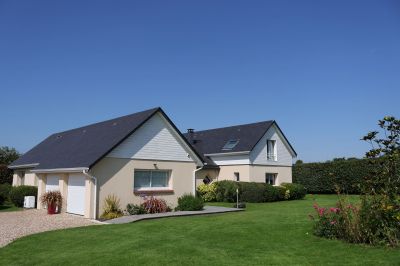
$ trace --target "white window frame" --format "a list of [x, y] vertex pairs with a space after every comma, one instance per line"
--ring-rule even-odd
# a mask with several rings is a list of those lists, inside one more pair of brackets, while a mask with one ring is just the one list
[[[161, 190], [159, 191], [166, 190], [171, 190], [172, 188], [172, 172], [171, 170], [157, 169], [158, 170], [152, 169], [135, 169], [134, 172], [134, 178], [133, 187], [134, 191], [152, 191]], [[150, 186], [148, 187], [143, 187], [139, 188], [135, 187], [135, 173], [140, 171], [145, 172], [150, 172]], [[152, 173], [155, 172], [165, 172], [167, 173], [168, 181], [167, 180], [168, 185], [165, 187], [152, 187]]]
[[[277, 161], [277, 142], [276, 140], [268, 139], [267, 142], [267, 160], [270, 161]], [[273, 152], [270, 152], [271, 150], [270, 145], [272, 145]]]
[[[266, 174], [265, 172], [265, 183], [267, 184], [271, 184], [271, 185], [275, 186], [277, 181], [277, 178], [278, 174], [276, 173], [271, 173], [267, 172]], [[269, 175], [273, 177], [273, 181], [272, 184], [269, 182], [269, 178], [267, 181], [267, 176], [269, 176]]]

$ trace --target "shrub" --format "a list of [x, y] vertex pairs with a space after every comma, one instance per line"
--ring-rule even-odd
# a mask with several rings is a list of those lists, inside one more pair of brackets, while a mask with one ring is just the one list
[[121, 209], [120, 208], [120, 201], [118, 197], [114, 195], [108, 195], [105, 199], [104, 201], [103, 212], [101, 216], [102, 219], [107, 219], [105, 220], [117, 218], [123, 216], [123, 213]]
[[202, 198], [204, 202], [209, 202], [216, 201], [216, 182], [212, 182], [214, 183], [206, 184], [202, 184], [197, 187], [197, 191], [198, 195]]
[[9, 201], [9, 196], [11, 188], [11, 185], [7, 183], [3, 183], [5, 184], [0, 184], [0, 205], [4, 204], [5, 201]]
[[10, 199], [13, 204], [18, 207], [23, 207], [24, 199], [25, 196], [35, 196], [36, 200], [37, 198], [37, 187], [33, 186], [28, 186], [22, 185], [20, 186], [12, 187], [10, 191]]
[[338, 187], [343, 192], [347, 194], [360, 194], [360, 186], [363, 182], [363, 178], [368, 175], [374, 167], [365, 159], [348, 159], [346, 160], [337, 160], [321, 163], [311, 163], [297, 164], [293, 166], [293, 182], [295, 183], [302, 184], [306, 189], [308, 193], [323, 194], [335, 194]]
[[203, 210], [204, 204], [203, 200], [199, 197], [196, 197], [190, 194], [186, 194], [178, 198], [178, 205], [176, 208], [176, 210], [183, 211], [198, 211]]
[[242, 201], [246, 202], [255, 203], [264, 202], [265, 198], [266, 197], [264, 197], [266, 184], [262, 183], [250, 182], [240, 182], [238, 183], [239, 189], [239, 196], [241, 200]]
[[144, 202], [140, 205], [145, 209], [146, 213], [161, 213], [166, 212], [170, 210], [167, 205], [166, 201], [163, 199], [158, 199], [152, 196], [148, 197], [144, 197]]
[[127, 204], [126, 209], [126, 210], [130, 215], [134, 215], [145, 214], [147, 213], [145, 209], [142, 205], [131, 204]]
[[265, 202], [272, 202], [277, 201], [279, 200], [278, 193], [279, 193], [277, 188], [269, 184], [265, 184], [264, 199]]
[[236, 202], [236, 191], [238, 188], [238, 183], [234, 181], [225, 180], [221, 181], [215, 182], [216, 186], [216, 201], [221, 202]]
[[62, 196], [60, 192], [61, 191], [49, 191], [47, 192], [42, 194], [40, 198], [41, 203], [47, 206], [53, 205], [54, 204], [57, 208], [58, 206], [58, 211], [60, 211], [62, 204]]
[[[285, 192], [288, 194], [289, 194], [287, 199], [292, 200], [303, 199], [306, 195], [306, 190], [304, 186], [300, 184], [290, 183], [282, 183], [281, 186], [285, 187], [287, 191]], [[288, 191], [290, 192], [287, 192]]]
[[286, 199], [285, 196], [286, 198], [286, 193], [287, 189], [285, 187], [281, 186], [274, 186], [274, 188], [275, 188], [277, 192], [276, 199], [278, 201], [282, 201]]

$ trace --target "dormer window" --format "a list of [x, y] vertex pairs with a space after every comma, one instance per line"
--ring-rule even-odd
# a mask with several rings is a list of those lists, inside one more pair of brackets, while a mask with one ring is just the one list
[[277, 161], [277, 153], [276, 140], [267, 140], [267, 160], [273, 161]]
[[228, 140], [224, 146], [223, 146], [222, 150], [232, 150], [239, 142], [239, 140], [229, 140], [229, 142]]

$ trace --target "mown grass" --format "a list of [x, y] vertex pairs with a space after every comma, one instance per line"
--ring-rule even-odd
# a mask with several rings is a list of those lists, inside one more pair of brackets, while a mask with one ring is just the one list
[[[168, 218], [144, 221], [130, 224], [95, 226], [49, 232], [29, 236], [18, 240], [5, 247], [0, 249], [0, 265], [81, 265], [85, 264], [94, 265], [107, 264], [118, 265], [192, 265], [350, 265], [400, 265], [400, 250], [382, 247], [372, 247], [319, 238], [312, 235], [312, 224], [307, 215], [313, 212], [311, 195], [304, 200], [270, 203], [248, 204], [246, 212], [201, 216]], [[330, 206], [336, 202], [336, 196], [328, 195], [315, 196], [320, 206]]]

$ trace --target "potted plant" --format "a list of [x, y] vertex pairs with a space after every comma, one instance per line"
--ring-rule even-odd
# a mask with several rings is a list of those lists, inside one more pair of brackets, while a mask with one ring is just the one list
[[40, 199], [42, 204], [46, 205], [47, 207], [47, 213], [50, 214], [54, 214], [60, 210], [62, 205], [62, 197], [60, 191], [48, 191], [42, 195]]

